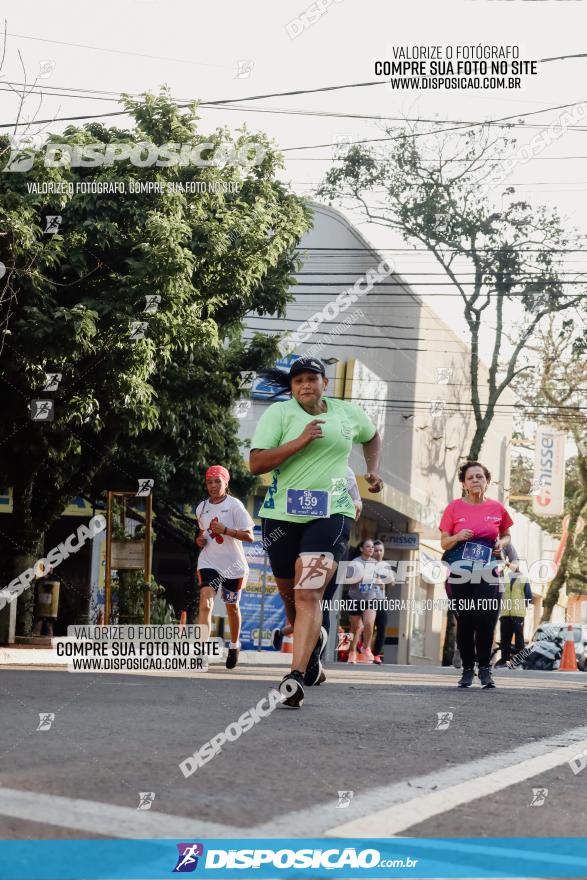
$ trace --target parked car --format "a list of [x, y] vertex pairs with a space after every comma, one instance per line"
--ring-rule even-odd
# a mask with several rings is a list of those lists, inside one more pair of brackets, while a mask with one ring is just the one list
[[[573, 623], [573, 637], [577, 659], [578, 668], [583, 671], [587, 671], [587, 624]], [[542, 640], [553, 641], [564, 638], [567, 630], [568, 624], [553, 624], [545, 623], [539, 625], [531, 641], [538, 642]]]

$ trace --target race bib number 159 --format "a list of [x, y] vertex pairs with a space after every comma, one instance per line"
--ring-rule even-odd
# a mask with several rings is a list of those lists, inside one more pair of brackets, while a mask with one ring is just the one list
[[330, 516], [330, 493], [325, 490], [295, 489], [290, 488], [286, 490], [286, 513], [293, 516], [307, 517], [326, 518]]

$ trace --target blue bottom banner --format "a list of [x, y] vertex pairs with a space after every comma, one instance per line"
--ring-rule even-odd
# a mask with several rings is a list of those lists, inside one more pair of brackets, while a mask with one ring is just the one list
[[161, 880], [186, 873], [201, 878], [312, 878], [447, 878], [587, 878], [587, 838], [531, 838], [449, 838], [433, 839], [411, 838], [363, 839], [219, 839], [174, 841], [154, 839], [136, 840], [0, 840], [0, 880]]

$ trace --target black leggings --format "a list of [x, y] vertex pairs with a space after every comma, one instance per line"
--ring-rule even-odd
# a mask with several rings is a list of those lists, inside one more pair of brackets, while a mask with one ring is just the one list
[[502, 616], [500, 622], [501, 660], [508, 661], [511, 656], [511, 645], [512, 635], [515, 636], [515, 654], [524, 648], [524, 618], [513, 616]]
[[374, 655], [381, 655], [383, 652], [385, 641], [385, 637], [387, 625], [387, 609], [380, 607], [377, 611], [375, 621], [376, 632], [373, 651]]
[[457, 631], [457, 646], [460, 652], [464, 668], [472, 669], [476, 660], [480, 667], [488, 667], [494, 638], [494, 633], [499, 615], [499, 593], [497, 584], [483, 582], [479, 584], [451, 584], [452, 598], [456, 601]]

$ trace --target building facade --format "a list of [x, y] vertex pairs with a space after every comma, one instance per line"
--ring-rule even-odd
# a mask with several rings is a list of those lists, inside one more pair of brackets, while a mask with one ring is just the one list
[[[475, 427], [470, 398], [470, 348], [407, 284], [393, 265], [339, 211], [313, 202], [314, 224], [298, 247], [303, 261], [284, 320], [252, 315], [247, 319], [248, 337], [256, 332], [285, 335], [283, 368], [297, 355], [314, 355], [328, 361], [329, 394], [361, 404], [377, 425], [383, 440], [381, 471], [386, 487], [374, 500], [362, 478], [365, 468], [361, 448], [355, 447], [349, 462], [357, 476], [364, 504], [363, 513], [351, 536], [351, 547], [364, 537], [381, 538], [386, 546], [386, 559], [431, 563], [441, 557], [438, 524], [447, 502], [461, 495], [457, 469], [467, 456]], [[402, 599], [406, 607], [388, 614], [385, 656], [387, 663], [438, 663], [446, 616], [440, 608], [418, 613], [413, 604], [444, 599], [444, 588], [423, 572], [388, 585], [388, 595]], [[480, 456], [493, 475], [489, 495], [507, 504], [513, 395], [507, 390], [499, 401], [510, 406], [497, 411]], [[264, 397], [262, 384], [253, 385], [251, 406], [241, 420], [241, 436], [245, 442], [251, 439], [257, 420], [270, 401]], [[516, 515], [520, 528], [514, 539], [520, 556], [541, 552], [532, 529]], [[480, 364], [480, 387], [484, 387], [488, 369]]]

